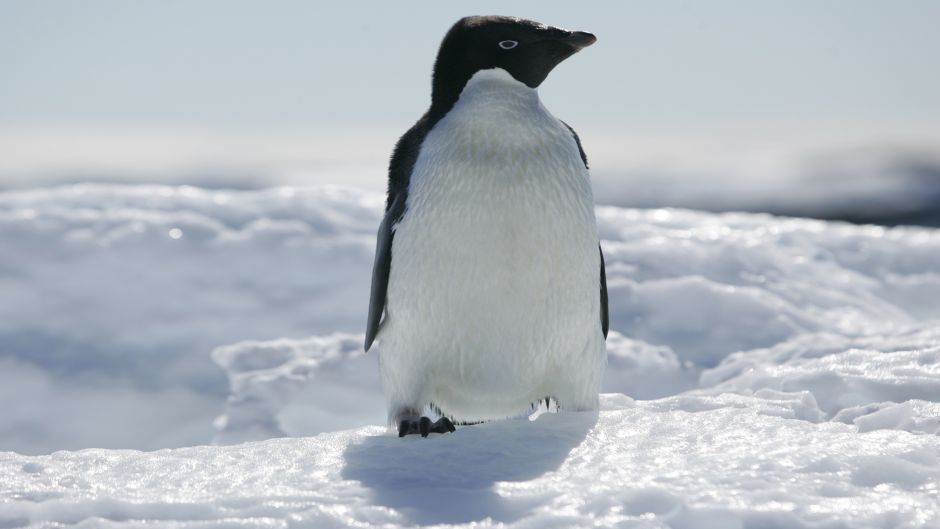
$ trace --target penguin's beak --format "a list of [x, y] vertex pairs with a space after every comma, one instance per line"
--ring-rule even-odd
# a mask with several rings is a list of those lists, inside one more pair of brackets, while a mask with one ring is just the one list
[[574, 31], [561, 40], [576, 50], [579, 50], [591, 45], [597, 41], [596, 36], [590, 33], [578, 31]]

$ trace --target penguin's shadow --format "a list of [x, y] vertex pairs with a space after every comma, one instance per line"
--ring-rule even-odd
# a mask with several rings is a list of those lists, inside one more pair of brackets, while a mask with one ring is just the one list
[[400, 439], [389, 435], [371, 437], [358, 444], [348, 446], [344, 453], [345, 465], [342, 478], [358, 481], [371, 492], [373, 504], [389, 507], [402, 514], [410, 523], [421, 525], [465, 523], [489, 518], [499, 522], [513, 522], [540, 503], [536, 494], [531, 499], [503, 497], [494, 490], [495, 483], [528, 481], [559, 468], [571, 452], [581, 444], [598, 419], [597, 412], [544, 414], [534, 421], [523, 419], [501, 421], [459, 428], [454, 434], [433, 435], [425, 440], [415, 435]]

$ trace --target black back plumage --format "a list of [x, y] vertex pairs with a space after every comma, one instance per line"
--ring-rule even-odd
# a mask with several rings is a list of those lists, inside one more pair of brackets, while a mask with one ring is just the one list
[[385, 215], [378, 230], [376, 250], [373, 268], [372, 282], [364, 349], [369, 350], [379, 330], [386, 304], [387, 289], [391, 266], [392, 248], [395, 225], [401, 220], [407, 206], [407, 196], [410, 177], [420, 152], [421, 145], [432, 126], [427, 114], [400, 138], [395, 147], [390, 161]]

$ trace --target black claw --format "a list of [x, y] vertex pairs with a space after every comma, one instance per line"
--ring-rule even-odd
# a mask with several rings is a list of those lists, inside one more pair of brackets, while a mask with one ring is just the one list
[[446, 417], [442, 417], [432, 425], [431, 430], [437, 433], [445, 433], [454, 432], [456, 429], [454, 425], [450, 419]]
[[399, 424], [399, 437], [403, 437], [410, 434], [416, 433], [418, 429], [418, 425], [416, 421], [411, 419], [402, 419]]
[[454, 432], [456, 428], [453, 422], [448, 417], [442, 417], [433, 423], [428, 417], [422, 417], [419, 419], [403, 419], [399, 422], [398, 435], [400, 437], [413, 434], [419, 434], [423, 437], [427, 437], [431, 433], [447, 433]]
[[422, 437], [427, 437], [430, 432], [431, 426], [431, 420], [427, 417], [421, 417], [418, 427]]

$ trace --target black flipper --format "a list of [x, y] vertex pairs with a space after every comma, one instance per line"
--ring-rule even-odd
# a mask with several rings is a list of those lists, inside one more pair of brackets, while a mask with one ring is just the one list
[[372, 278], [370, 301], [364, 347], [365, 351], [369, 350], [378, 332], [385, 307], [388, 282], [391, 264], [391, 253], [394, 234], [393, 228], [404, 212], [405, 200], [404, 195], [400, 194], [392, 203], [378, 229], [375, 257]]
[[571, 133], [577, 145], [581, 159], [586, 169], [589, 169], [588, 160], [585, 152], [583, 148], [579, 137], [575, 130], [569, 125], [562, 120], [562, 123]]
[[605, 261], [602, 249], [599, 244], [600, 260], [600, 316], [602, 329], [605, 339], [607, 338], [609, 327], [609, 317], [607, 283], [606, 278]]
[[390, 161], [389, 170], [386, 212], [378, 231], [370, 300], [364, 349], [369, 350], [379, 331], [386, 305], [387, 288], [391, 266], [394, 229], [405, 213], [411, 173], [417, 160], [421, 145], [434, 122], [427, 113], [408, 131], [397, 142]]
[[[602, 249], [599, 246], [600, 256], [600, 317], [603, 333], [606, 340], [609, 330], [609, 319], [608, 298], [606, 276], [605, 263]], [[568, 129], [571, 133], [577, 145], [581, 159], [586, 169], [589, 169], [587, 157], [577, 133], [571, 126], [564, 122], [562, 122]]]

